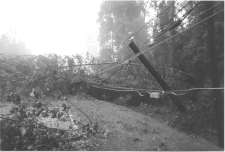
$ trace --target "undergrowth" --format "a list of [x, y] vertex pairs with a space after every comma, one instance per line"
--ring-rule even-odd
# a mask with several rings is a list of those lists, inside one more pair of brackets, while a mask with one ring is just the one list
[[95, 146], [88, 142], [88, 138], [98, 133], [98, 127], [97, 123], [93, 124], [82, 125], [82, 123], [75, 120], [72, 121], [70, 126], [67, 130], [55, 128], [50, 128], [46, 126], [43, 122], [37, 121], [41, 118], [49, 118], [56, 119], [60, 121], [69, 121], [68, 110], [69, 108], [64, 105], [60, 108], [51, 110], [45, 105], [40, 102], [35, 102], [33, 105], [19, 104], [12, 108], [10, 117], [4, 117], [0, 122], [0, 146], [1, 150], [94, 150]]

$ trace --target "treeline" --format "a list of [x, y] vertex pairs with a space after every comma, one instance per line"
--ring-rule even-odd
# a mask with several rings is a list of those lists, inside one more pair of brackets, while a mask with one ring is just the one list
[[[144, 67], [137, 58], [129, 64], [122, 65], [103, 73], [100, 72], [112, 66], [112, 64], [90, 66], [78, 66], [81, 64], [88, 64], [108, 62], [121, 62], [133, 55], [132, 51], [128, 49], [129, 39], [129, 35], [135, 32], [134, 36], [134, 40], [141, 50], [148, 50], [145, 55], [161, 75], [164, 80], [174, 89], [185, 89], [195, 87], [223, 87], [224, 77], [224, 18], [224, 13], [215, 14], [224, 9], [224, 2], [188, 1], [181, 2], [173, 1], [103, 1], [99, 15], [100, 32], [99, 36], [100, 44], [100, 55], [97, 59], [88, 55], [85, 58], [80, 56], [61, 56], [55, 55], [41, 56], [12, 56], [0, 54], [0, 88], [1, 100], [4, 100], [9, 92], [16, 92], [20, 94], [28, 95], [33, 88], [39, 88], [44, 95], [50, 95], [71, 94], [71, 84], [83, 81], [101, 81], [112, 84], [116, 86], [122, 86], [151, 89], [161, 89], [159, 85], [148, 71]], [[192, 91], [181, 97], [181, 100], [188, 110], [184, 115], [180, 114], [174, 122], [181, 128], [197, 133], [205, 132], [209, 130], [218, 130], [217, 118], [223, 117], [223, 91]], [[165, 42], [152, 49], [153, 45], [165, 40], [165, 39], [169, 39]], [[216, 112], [215, 107], [220, 110], [220, 116]], [[210, 19], [203, 22], [202, 21], [213, 15], [215, 15]], [[187, 14], [184, 20], [181, 18]], [[193, 28], [194, 24], [198, 24]], [[187, 32], [183, 32], [190, 28]]]
[[[217, 78], [220, 82], [218, 83], [223, 86], [223, 56], [224, 52], [223, 45], [223, 37], [224, 27], [223, 13], [216, 15], [209, 20], [183, 33], [186, 29], [190, 28], [195, 24], [201, 21], [212, 14], [224, 9], [224, 2], [203, 2], [187, 1], [183, 2], [171, 1], [159, 1], [161, 2], [153, 1], [119, 1], [107, 1], [102, 4], [99, 15], [100, 31], [99, 40], [100, 38], [100, 59], [104, 61], [123, 61], [134, 54], [128, 47], [129, 40], [127, 38], [134, 32], [133, 36], [136, 43], [143, 51], [149, 50], [145, 54], [157, 70], [168, 83], [175, 89], [181, 89], [191, 87], [202, 87], [211, 86], [212, 82], [212, 73], [209, 67], [218, 71]], [[128, 76], [133, 77], [133, 80], [139, 80], [138, 83], [145, 87], [146, 82], [151, 88], [160, 88], [154, 81], [155, 81], [142, 66], [127, 66], [125, 70], [121, 70], [117, 76], [115, 73], [114, 77]], [[212, 21], [214, 50], [210, 50], [209, 46], [211, 42], [209, 42], [209, 25]], [[158, 46], [151, 49], [151, 44], [155, 44], [173, 36], [174, 35], [178, 35], [173, 38]], [[119, 69], [116, 69], [108, 72], [108, 75], [110, 75]], [[132, 62], [141, 63], [137, 59]], [[216, 60], [215, 61], [213, 66], [211, 60]], [[184, 15], [188, 16], [182, 21]], [[212, 59], [212, 52], [214, 52], [214, 58]]]
[[36, 56], [27, 56], [3, 55], [3, 53], [0, 57], [0, 80], [1, 78], [0, 85], [1, 99], [4, 100], [7, 95], [11, 92], [15, 92], [21, 95], [29, 95], [33, 87], [44, 95], [57, 95], [68, 94], [72, 92], [70, 86], [74, 83], [82, 81], [85, 81], [93, 75], [95, 69], [87, 66], [81, 66], [81, 64], [94, 63], [98, 62], [93, 58], [89, 56], [85, 58], [79, 55], [70, 57], [69, 56], [61, 57], [63, 56], [54, 55], [42, 56], [44, 55]]
[[[137, 46], [143, 51], [147, 51], [145, 55], [168, 84], [174, 89], [184, 89], [196, 87], [224, 87], [224, 2], [218, 1], [124, 1], [105, 1], [101, 6], [98, 20], [100, 24], [100, 55], [102, 60], [113, 61], [123, 61], [135, 54], [128, 48], [129, 40], [129, 36], [132, 35]], [[206, 91], [194, 91], [188, 92], [185, 96], [181, 96], [181, 100], [189, 111], [183, 115], [179, 116], [175, 124], [182, 124], [178, 127], [200, 134], [206, 130], [217, 130], [223, 131], [222, 125], [223, 121], [223, 91], [215, 91], [210, 90]], [[143, 66], [124, 66], [125, 70], [117, 69], [109, 71], [106, 75], [113, 75], [109, 80], [116, 81], [124, 77], [129, 78], [130, 83], [144, 88], [155, 89], [161, 89], [156, 81]], [[137, 58], [131, 62], [141, 64], [139, 60]], [[121, 70], [115, 74], [116, 70]]]

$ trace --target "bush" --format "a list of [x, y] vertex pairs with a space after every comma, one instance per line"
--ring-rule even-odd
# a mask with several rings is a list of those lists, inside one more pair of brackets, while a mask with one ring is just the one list
[[94, 150], [89, 143], [79, 145], [80, 141], [84, 141], [83, 143], [91, 136], [97, 132], [97, 125], [92, 126], [92, 124], [88, 124], [88, 126], [83, 126], [81, 121], [78, 126], [79, 132], [78, 130], [74, 131], [72, 127], [68, 130], [64, 130], [56, 128], [50, 128], [46, 126], [43, 122], [37, 121], [41, 118], [45, 118], [47, 117], [57, 119], [60, 121], [67, 121], [71, 119], [66, 118], [68, 110], [68, 106], [64, 104], [62, 107], [62, 111], [59, 109], [54, 109], [50, 110], [50, 109], [40, 102], [35, 102], [32, 106], [28, 106], [25, 104], [20, 104], [12, 109], [11, 112], [13, 116], [10, 118], [4, 119], [0, 121], [0, 149], [3, 150], [81, 150], [79, 149]]

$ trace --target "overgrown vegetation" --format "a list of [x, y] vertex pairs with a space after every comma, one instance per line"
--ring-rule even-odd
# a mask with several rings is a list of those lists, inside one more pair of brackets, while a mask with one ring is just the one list
[[[223, 13], [216, 15], [213, 20], [200, 24], [191, 30], [180, 35], [153, 49], [145, 42], [157, 43], [178, 33], [182, 32], [203, 19], [213, 13], [209, 11], [203, 13], [205, 10], [217, 5], [214, 10], [224, 9], [224, 2], [202, 2], [189, 1], [185, 2], [169, 1], [150, 1], [149, 3], [136, 1], [122, 2], [106, 1], [102, 3], [99, 15], [100, 31], [100, 58], [94, 58], [89, 55], [85, 58], [78, 56], [66, 56], [64, 57], [56, 55], [41, 56], [14, 56], [0, 55], [0, 85], [1, 101], [6, 101], [7, 95], [11, 92], [16, 92], [17, 94], [27, 96], [34, 87], [39, 91], [42, 96], [53, 96], [58, 98], [63, 95], [76, 93], [78, 91], [83, 92], [87, 92], [85, 86], [82, 90], [80, 82], [99, 81], [117, 86], [123, 86], [150, 89], [161, 89], [155, 80], [141, 64], [138, 60], [131, 61], [135, 64], [126, 64], [100, 75], [96, 75], [98, 72], [111, 66], [112, 65], [80, 66], [80, 64], [122, 61], [133, 54], [127, 47], [128, 41], [122, 43], [125, 38], [144, 24], [147, 20], [151, 20], [147, 27], [145, 25], [143, 30], [134, 36], [135, 41], [140, 48], [149, 50], [145, 55], [150, 61], [166, 82], [174, 89], [184, 89], [194, 87], [222, 87], [224, 79], [224, 43], [224, 17]], [[172, 121], [173, 126], [192, 133], [199, 134], [209, 132], [215, 132], [217, 126], [216, 123], [216, 112], [215, 108], [217, 103], [223, 107], [223, 98], [221, 98], [223, 92], [217, 90], [218, 94], [213, 91], [193, 91], [179, 97], [180, 99], [188, 109], [186, 113], [180, 114]], [[198, 5], [180, 26], [171, 30], [159, 37], [157, 36], [170, 24], [174, 24], [180, 19], [179, 16], [185, 13], [197, 4]], [[28, 121], [28, 118], [21, 118], [23, 121], [17, 125], [14, 121], [4, 120], [3, 130], [12, 127], [16, 131], [15, 135], [19, 133], [21, 123], [30, 123], [35, 126], [35, 122]], [[182, 6], [186, 6], [181, 13], [177, 15], [178, 11]], [[166, 97], [162, 103], [170, 102]], [[156, 14], [152, 15], [150, 10], [154, 10]], [[28, 149], [29, 144], [21, 149]], [[26, 145], [26, 141], [20, 140]], [[30, 145], [34, 148], [37, 145]], [[209, 28], [213, 28], [213, 33]], [[140, 98], [135, 98], [135, 100], [140, 100]], [[8, 136], [3, 138], [8, 140]], [[44, 132], [48, 132], [47, 128]], [[35, 136], [32, 133], [31, 137]]]
[[[6, 117], [0, 121], [0, 137], [1, 141], [0, 144], [1, 150], [94, 150], [95, 145], [89, 143], [87, 139], [94, 135], [98, 132], [98, 128], [97, 123], [93, 124], [87, 124], [85, 125], [80, 122], [76, 120], [71, 120], [69, 116], [69, 107], [65, 104], [58, 108], [52, 109], [38, 100], [31, 105], [30, 103], [20, 103], [15, 106], [11, 111], [10, 117]], [[48, 125], [50, 120], [53, 120], [59, 123], [67, 122], [67, 125], [60, 128], [55, 124], [52, 128]]]
[[[186, 1], [182, 2], [174, 1], [136, 1], [126, 2], [122, 1], [118, 2], [110, 1], [105, 1], [102, 5], [99, 17], [100, 26], [100, 35], [101, 49], [100, 54], [103, 59], [107, 59], [111, 61], [122, 61], [132, 55], [132, 51], [127, 48], [129, 41], [126, 36], [134, 32], [134, 40], [142, 52], [148, 50], [145, 55], [168, 84], [174, 89], [183, 89], [195, 87], [222, 87], [224, 80], [224, 57], [224, 34], [224, 16], [223, 12], [216, 15], [207, 21], [194, 27], [187, 32], [183, 32], [197, 23], [205, 19], [214, 13], [224, 9], [224, 2], [208, 2]], [[195, 91], [189, 92], [185, 95], [180, 97], [180, 101], [184, 103], [188, 110], [187, 113], [179, 114], [174, 123], [175, 126], [183, 130], [197, 134], [206, 133], [206, 130], [218, 130], [219, 125], [223, 131], [223, 91], [216, 91]], [[126, 80], [135, 85], [152, 89], [160, 89], [159, 85], [143, 66], [126, 66], [124, 72], [121, 70], [113, 80], [117, 80], [120, 77], [126, 75]], [[151, 46], [160, 42], [174, 36], [176, 37], [170, 39], [156, 47], [152, 48]], [[182, 21], [182, 16], [189, 13], [184, 21]], [[142, 64], [137, 59], [132, 62]], [[108, 72], [110, 75], [118, 69]], [[220, 125], [215, 123], [221, 121]]]

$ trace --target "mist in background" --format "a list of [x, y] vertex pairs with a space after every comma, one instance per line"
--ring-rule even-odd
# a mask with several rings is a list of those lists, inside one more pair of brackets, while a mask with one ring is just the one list
[[65, 1], [59, 0], [22, 0], [18, 1], [14, 0], [0, 0], [0, 16], [1, 20], [0, 29], [0, 53], [15, 54], [32, 54], [36, 55], [41, 54], [49, 54], [68, 55], [77, 54], [84, 55], [88, 52], [94, 56], [98, 56], [98, 42], [97, 40], [99, 27], [97, 23], [98, 13], [100, 8], [101, 0], [89, 1], [77, 1], [69, 0]]

